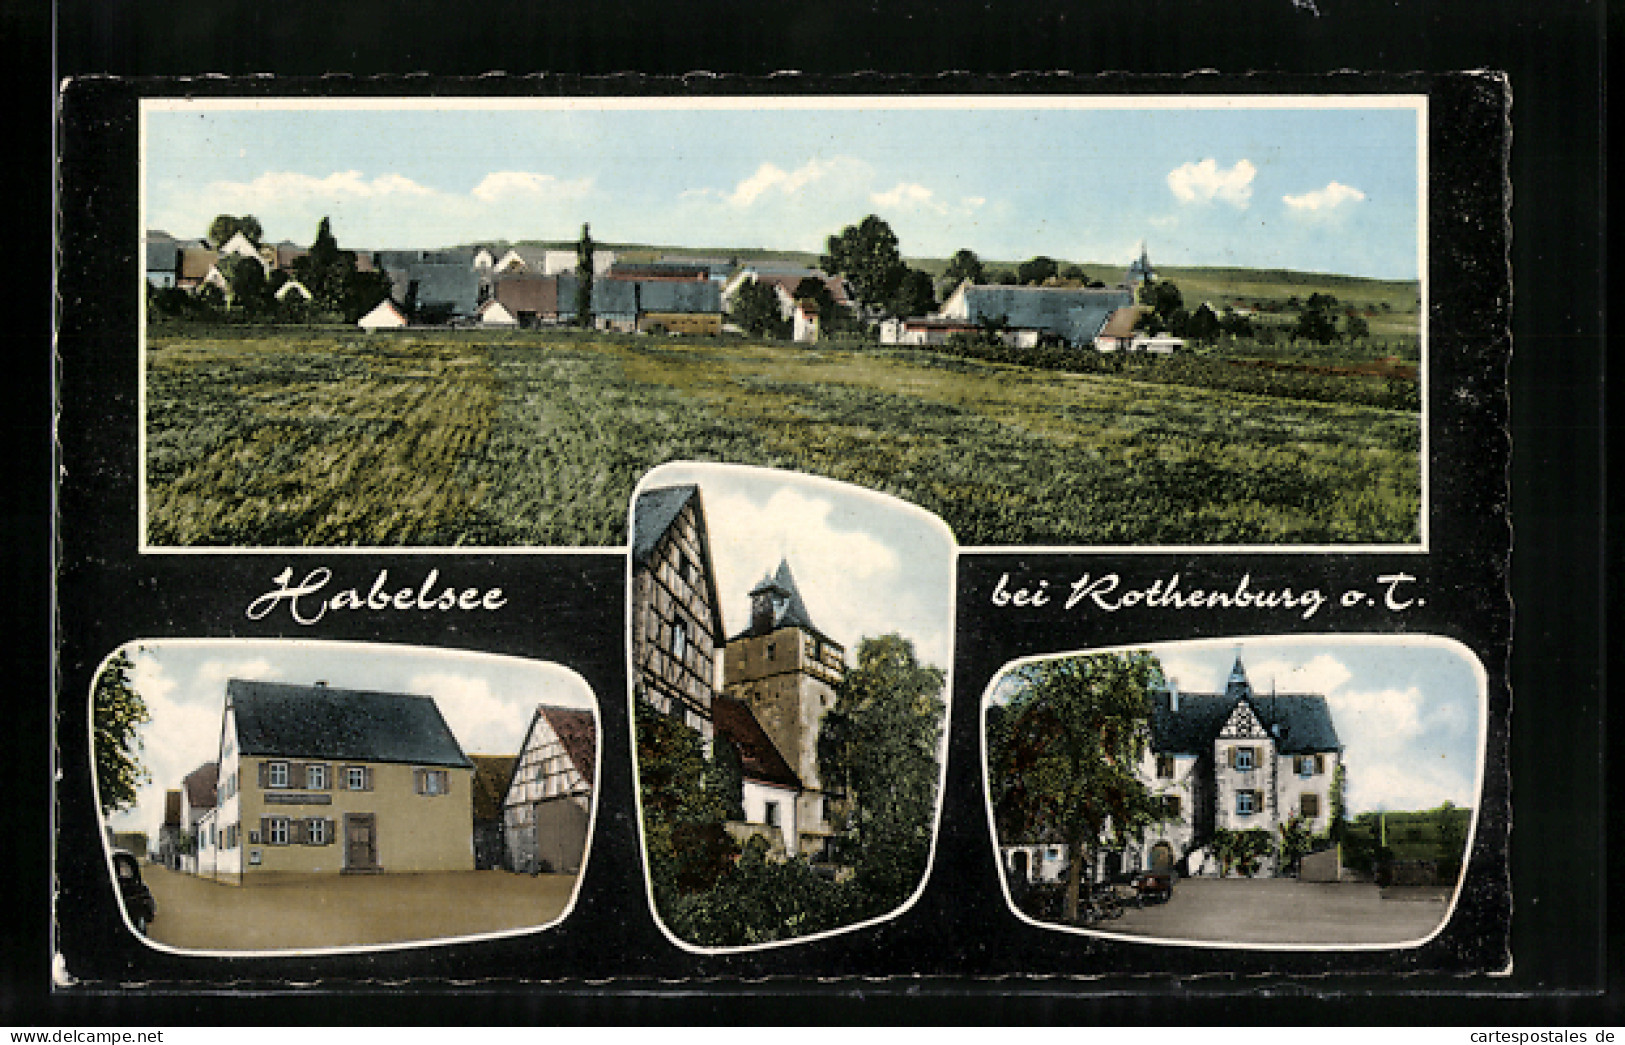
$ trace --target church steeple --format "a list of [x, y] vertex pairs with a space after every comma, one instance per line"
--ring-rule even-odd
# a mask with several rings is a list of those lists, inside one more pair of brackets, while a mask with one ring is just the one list
[[1244, 697], [1251, 697], [1253, 692], [1244, 667], [1241, 656], [1238, 650], [1234, 664], [1230, 672], [1225, 691], [1227, 699], [1240, 699]]
[[751, 600], [750, 634], [763, 634], [784, 627], [793, 626], [817, 633], [817, 628], [813, 625], [798, 590], [787, 559], [782, 559], [776, 570], [764, 576], [749, 593]]

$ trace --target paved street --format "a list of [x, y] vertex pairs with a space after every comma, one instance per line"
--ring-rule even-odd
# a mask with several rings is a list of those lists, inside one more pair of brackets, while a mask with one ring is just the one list
[[391, 943], [451, 937], [541, 925], [556, 919], [568, 903], [576, 883], [575, 875], [519, 875], [501, 871], [345, 876], [299, 876], [241, 886], [225, 885], [146, 864], [142, 872], [159, 906], [149, 934], [152, 940], [177, 947], [216, 950], [267, 950]]
[[1376, 885], [1352, 883], [1308, 883], [1290, 879], [1225, 879], [1197, 878], [1179, 880], [1169, 903], [1128, 909], [1121, 918], [1102, 922], [1093, 928], [1116, 933], [1205, 941], [1264, 944], [1394, 944], [1423, 939], [1442, 922], [1448, 911], [1449, 891], [1442, 889], [1388, 890], [1388, 899]]

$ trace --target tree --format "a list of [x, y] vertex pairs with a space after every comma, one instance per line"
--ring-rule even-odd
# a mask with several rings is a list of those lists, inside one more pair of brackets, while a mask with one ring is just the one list
[[818, 305], [821, 315], [826, 314], [834, 307], [834, 299], [826, 283], [815, 276], [808, 276], [801, 279], [796, 285], [793, 292], [793, 299], [797, 301], [810, 300]]
[[1351, 341], [1366, 340], [1370, 334], [1370, 328], [1366, 319], [1356, 315], [1346, 316], [1344, 334]]
[[1313, 850], [1313, 837], [1301, 816], [1294, 814], [1278, 826], [1279, 838], [1277, 848], [1279, 869], [1284, 872], [1294, 872], [1299, 868], [1302, 858]]
[[1062, 279], [1074, 282], [1088, 283], [1089, 281], [1086, 271], [1080, 266], [1074, 263], [1070, 263], [1060, 268], [1059, 275]]
[[382, 272], [359, 270], [354, 252], [341, 250], [332, 232], [329, 219], [325, 217], [320, 220], [315, 238], [307, 254], [295, 259], [293, 266], [294, 275], [312, 294], [312, 306], [316, 311], [338, 316], [351, 324], [393, 293], [388, 275]]
[[1210, 344], [1216, 341], [1221, 331], [1221, 324], [1219, 318], [1210, 306], [1204, 303], [1192, 314], [1186, 324], [1186, 333], [1197, 341]]
[[259, 259], [233, 254], [221, 258], [219, 265], [228, 285], [228, 300], [231, 308], [250, 318], [256, 318], [270, 311], [275, 302], [263, 266]]
[[777, 294], [772, 285], [758, 280], [747, 278], [741, 282], [734, 294], [729, 314], [732, 321], [747, 332], [756, 336], [780, 339], [788, 338], [791, 333], [790, 323], [782, 315]]
[[844, 275], [849, 279], [861, 303], [867, 306], [881, 306], [892, 298], [906, 271], [898, 247], [898, 239], [888, 224], [876, 215], [868, 215], [858, 225], [845, 227], [839, 234], [827, 237], [827, 252], [820, 260], [821, 268], [833, 275]]
[[933, 282], [928, 273], [918, 269], [908, 268], [899, 282], [896, 292], [888, 303], [888, 310], [899, 316], [920, 316], [934, 311], [937, 306]]
[[856, 885], [866, 896], [865, 907], [875, 914], [895, 906], [915, 888], [923, 876], [929, 856], [940, 769], [939, 752], [945, 707], [941, 696], [945, 677], [942, 669], [919, 664], [912, 643], [894, 633], [860, 641], [855, 666], [836, 687], [836, 702], [824, 716], [818, 740], [819, 772], [824, 789], [844, 798], [836, 803], [839, 857], [853, 861]]
[[636, 710], [638, 767], [645, 840], [651, 880], [657, 904], [663, 907], [681, 896], [711, 890], [730, 868], [739, 850], [722, 825], [739, 803], [737, 775], [730, 790], [727, 770], [707, 756], [698, 733], [676, 719], [659, 713], [639, 698]]
[[135, 805], [138, 788], [152, 778], [140, 759], [143, 743], [137, 729], [151, 719], [144, 700], [131, 681], [134, 664], [122, 649], [104, 667], [97, 677], [93, 689], [93, 723], [95, 772], [101, 811], [107, 815]]
[[943, 275], [956, 286], [967, 280], [975, 284], [982, 283], [984, 276], [984, 268], [978, 256], [970, 249], [960, 248], [951, 258]]
[[989, 764], [995, 816], [1000, 839], [1055, 835], [1065, 842], [1068, 858], [1064, 916], [1071, 922], [1078, 917], [1080, 886], [1086, 859], [1108, 834], [1120, 845], [1143, 837], [1147, 827], [1166, 818], [1166, 808], [1139, 777], [1136, 769], [1149, 744], [1150, 691], [1163, 680], [1160, 663], [1150, 652], [1096, 654], [1045, 661], [1016, 669], [1016, 691], [998, 717], [998, 729], [989, 731]]
[[1058, 275], [1059, 267], [1055, 260], [1046, 256], [1036, 256], [1018, 265], [1017, 276], [1020, 285], [1040, 285]]
[[252, 215], [237, 216], [222, 214], [216, 216], [210, 224], [207, 236], [210, 243], [217, 248], [221, 247], [240, 231], [249, 241], [257, 246], [262, 238], [263, 232], [259, 221]]
[[590, 226], [584, 222], [577, 246], [577, 275], [576, 308], [577, 324], [584, 327], [593, 326], [592, 303], [595, 246], [590, 234]]

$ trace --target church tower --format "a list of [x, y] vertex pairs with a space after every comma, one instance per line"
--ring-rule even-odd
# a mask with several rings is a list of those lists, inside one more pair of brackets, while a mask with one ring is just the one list
[[819, 630], [810, 618], [787, 561], [782, 560], [775, 571], [763, 577], [750, 591], [751, 611], [749, 628], [728, 640], [723, 657], [724, 693], [746, 704], [805, 788], [797, 802], [801, 853], [812, 854], [821, 848], [831, 829], [818, 774], [817, 739], [822, 718], [835, 702], [835, 689], [845, 672], [844, 648]]

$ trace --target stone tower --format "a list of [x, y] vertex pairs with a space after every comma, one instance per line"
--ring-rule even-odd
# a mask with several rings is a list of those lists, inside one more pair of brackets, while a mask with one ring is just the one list
[[804, 785], [798, 804], [801, 853], [815, 854], [831, 831], [819, 780], [817, 742], [822, 716], [834, 705], [836, 687], [845, 673], [844, 648], [823, 633], [812, 623], [787, 561], [751, 588], [751, 622], [746, 630], [728, 640], [723, 657], [724, 692], [748, 705], [763, 729]]

